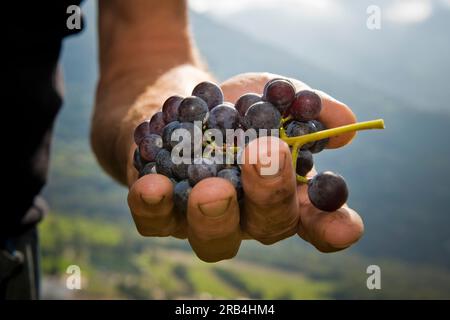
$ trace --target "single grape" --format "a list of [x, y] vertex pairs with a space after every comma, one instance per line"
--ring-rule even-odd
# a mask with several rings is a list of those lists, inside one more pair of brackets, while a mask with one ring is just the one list
[[136, 148], [133, 155], [133, 164], [135, 168], [137, 171], [141, 171], [145, 163], [144, 162], [141, 158], [139, 150], [139, 148]]
[[[218, 172], [222, 170], [227, 168], [227, 164], [225, 163], [220, 163], [222, 164], [216, 163], [216, 171]], [[225, 161], [226, 160], [222, 161], [225, 162]]]
[[[314, 142], [314, 144], [308, 149], [313, 153], [318, 153], [324, 150], [329, 141], [329, 138], [325, 138]], [[320, 131], [328, 129], [319, 121], [317, 120], [312, 120], [311, 123], [315, 126], [316, 130], [316, 131]]]
[[[294, 137], [301, 136], [312, 133], [316, 132], [316, 127], [310, 122], [290, 121], [292, 122], [289, 122], [286, 128], [286, 135], [289, 137]], [[302, 146], [302, 149], [308, 149], [312, 146], [313, 146], [314, 142], [309, 142]]]
[[156, 134], [151, 134], [149, 135], [144, 137], [139, 145], [139, 151], [142, 159], [148, 162], [154, 161], [156, 157], [156, 156], [163, 146], [162, 137]]
[[156, 112], [152, 117], [149, 124], [149, 129], [150, 133], [159, 134], [157, 135], [162, 135], [162, 131], [165, 125], [166, 125], [164, 120], [162, 112]]
[[303, 121], [307, 121], [312, 120], [318, 118], [322, 108], [322, 104], [320, 96], [314, 92], [309, 90], [304, 90], [298, 92], [295, 96], [295, 98], [288, 110], [287, 113], [292, 116], [296, 120]]
[[189, 132], [191, 143], [191, 147], [193, 153], [197, 148], [202, 148], [202, 143], [203, 137], [202, 132], [202, 128], [196, 126], [194, 123], [190, 122], [185, 122], [181, 123], [180, 128], [185, 130]]
[[152, 174], [157, 173], [156, 170], [156, 163], [154, 162], [150, 162], [146, 164], [145, 164], [143, 168], [140, 170], [139, 174], [139, 178], [140, 178], [148, 174]]
[[224, 140], [226, 137], [226, 129], [237, 129], [239, 125], [239, 115], [236, 109], [224, 104], [222, 104], [217, 106], [211, 110], [206, 124], [209, 129], [219, 129], [222, 133]]
[[183, 97], [176, 95], [168, 98], [164, 103], [162, 108], [163, 116], [165, 123], [170, 123], [170, 122], [178, 120], [178, 108], [180, 104], [183, 99]]
[[342, 176], [330, 171], [326, 171], [318, 174], [308, 181], [308, 197], [313, 205], [320, 210], [331, 212], [341, 208], [343, 204], [347, 201], [348, 195], [348, 189], [345, 181]]
[[[171, 149], [177, 146], [178, 150], [186, 148], [190, 143], [191, 153], [192, 155], [196, 150], [201, 152], [202, 146], [202, 140], [203, 138], [202, 133], [202, 129], [198, 127], [192, 122], [181, 122], [172, 132], [172, 138], [170, 142], [170, 147]], [[178, 153], [182, 156], [182, 151]]]
[[172, 149], [172, 145], [173, 143], [171, 140], [172, 134], [174, 130], [180, 127], [180, 122], [176, 121], [175, 121], [168, 123], [163, 129], [162, 135], [163, 145], [164, 148], [170, 151]]
[[156, 169], [157, 173], [164, 175], [167, 177], [171, 178], [173, 174], [172, 169], [174, 165], [171, 158], [171, 154], [168, 150], [164, 149], [161, 149], [159, 153], [157, 155], [155, 160], [156, 164]]
[[187, 97], [182, 100], [178, 108], [178, 118], [180, 122], [189, 122], [200, 121], [204, 122], [208, 116], [208, 106], [200, 97], [190, 96], [192, 97]]
[[314, 164], [313, 159], [312, 153], [308, 150], [299, 150], [297, 158], [296, 169], [296, 173], [301, 176], [305, 176], [312, 169]]
[[284, 79], [277, 79], [268, 82], [264, 88], [263, 100], [267, 101], [271, 103], [283, 114], [284, 112], [290, 105], [293, 101], [296, 95], [295, 88], [291, 82]]
[[240, 170], [236, 167], [232, 167], [230, 168], [226, 168], [219, 171], [217, 175], [218, 177], [223, 178], [229, 181], [234, 187], [236, 191], [237, 197], [238, 200], [242, 198], [243, 196], [243, 189], [241, 181], [240, 172]]
[[136, 145], [139, 145], [142, 140], [146, 135], [150, 134], [149, 121], [148, 119], [137, 126], [134, 131], [134, 141]]
[[278, 77], [276, 78], [274, 78], [268, 81], [265, 86], [267, 86], [271, 84], [273, 82], [281, 80], [286, 81], [293, 85], [294, 86], [293, 82], [290, 80], [286, 78], [282, 78]]
[[173, 194], [173, 199], [174, 205], [177, 211], [182, 214], [186, 214], [189, 196], [192, 190], [192, 188], [187, 180], [183, 180], [175, 184]]
[[270, 134], [270, 129], [278, 129], [281, 119], [281, 114], [271, 103], [267, 102], [257, 102], [250, 107], [247, 111], [244, 118], [244, 123], [246, 128], [252, 128], [256, 130], [264, 129], [268, 129], [268, 134]]
[[198, 84], [193, 90], [192, 95], [200, 98], [205, 101], [208, 106], [209, 110], [213, 109], [218, 105], [223, 103], [224, 99], [223, 93], [220, 87], [214, 83], [205, 81]]
[[183, 163], [179, 163], [181, 164], [174, 164], [172, 168], [172, 172], [174, 177], [179, 180], [184, 180], [188, 178], [188, 168], [189, 164]]
[[175, 186], [178, 182], [178, 181], [173, 178], [169, 178], [169, 179], [171, 182], [173, 186], [174, 188]]
[[327, 129], [323, 123], [318, 120], [311, 120], [310, 122], [316, 127], [317, 131], [327, 130], [325, 129]]
[[197, 164], [195, 163], [189, 165], [188, 168], [188, 179], [191, 186], [195, 186], [198, 182], [206, 178], [213, 177], [217, 176], [217, 166], [209, 160], [207, 159], [202, 159], [202, 162]]
[[243, 95], [236, 101], [235, 108], [239, 113], [242, 117], [244, 117], [246, 112], [250, 106], [258, 102], [262, 101], [262, 96], [255, 93], [248, 93]]

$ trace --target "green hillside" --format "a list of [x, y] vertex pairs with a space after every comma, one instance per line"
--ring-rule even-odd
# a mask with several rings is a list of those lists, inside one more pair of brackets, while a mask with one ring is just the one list
[[[378, 259], [364, 258], [352, 253], [341, 253], [330, 255], [316, 253], [298, 241], [287, 241], [268, 248], [253, 241], [245, 241], [236, 259], [213, 264], [205, 263], [196, 258], [184, 241], [167, 238], [143, 238], [138, 235], [131, 223], [118, 224], [104, 219], [51, 213], [40, 227], [43, 262], [42, 266], [45, 273], [44, 298], [61, 297], [56, 294], [63, 287], [67, 265], [76, 264], [82, 269], [82, 290], [73, 292], [65, 298], [120, 298], [143, 299], [206, 298], [303, 299], [368, 299], [431, 298], [435, 299], [450, 298], [450, 273], [440, 269], [424, 266], [413, 266], [391, 259]], [[366, 267], [373, 263], [378, 264], [382, 271], [382, 289], [370, 291], [366, 286]], [[52, 283], [53, 290], [45, 289]]]

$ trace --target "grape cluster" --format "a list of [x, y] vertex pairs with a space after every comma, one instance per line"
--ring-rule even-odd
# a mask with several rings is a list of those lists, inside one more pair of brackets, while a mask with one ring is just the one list
[[[171, 96], [164, 103], [161, 110], [153, 115], [151, 119], [138, 125], [134, 132], [134, 140], [137, 146], [134, 155], [134, 165], [140, 176], [157, 173], [167, 176], [174, 184], [174, 204], [179, 212], [185, 213], [190, 192], [199, 181], [211, 177], [218, 177], [228, 180], [235, 188], [238, 200], [242, 199], [243, 191], [240, 174], [239, 157], [241, 150], [238, 143], [244, 130], [255, 129], [256, 137], [264, 135], [274, 135], [274, 130], [284, 140], [303, 136], [325, 130], [325, 126], [318, 120], [322, 108], [321, 97], [312, 91], [306, 90], [296, 92], [294, 85], [288, 79], [273, 79], [266, 84], [262, 95], [251, 93], [244, 94], [233, 104], [224, 101], [224, 96], [219, 86], [210, 82], [203, 82], [197, 85], [189, 97]], [[308, 180], [308, 195], [312, 204], [323, 211], [333, 211], [341, 207], [347, 199], [348, 191], [344, 178], [327, 170]], [[318, 140], [310, 141], [300, 146], [295, 145], [294, 160], [297, 176], [304, 177], [313, 167], [313, 155], [322, 151], [326, 147], [329, 137]], [[221, 141], [217, 140], [213, 132], [218, 132], [225, 138]], [[230, 132], [234, 132], [232, 139], [228, 139]], [[179, 155], [179, 159], [175, 161], [173, 154]], [[250, 141], [244, 139], [244, 145]], [[235, 134], [240, 129], [241, 134]]]

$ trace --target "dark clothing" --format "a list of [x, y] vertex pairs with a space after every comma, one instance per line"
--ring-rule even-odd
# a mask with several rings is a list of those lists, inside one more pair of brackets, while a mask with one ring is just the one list
[[47, 0], [43, 1], [9, 1], [2, 6], [1, 30], [4, 36], [3, 50], [6, 55], [2, 69], [3, 82], [2, 95], [3, 110], [5, 114], [2, 119], [4, 128], [10, 125], [3, 137], [3, 160], [7, 163], [3, 167], [3, 191], [2, 204], [6, 204], [0, 217], [0, 298], [15, 299], [30, 299], [37, 298], [38, 290], [38, 265], [36, 224], [42, 217], [45, 210], [44, 202], [38, 196], [47, 179], [51, 138], [53, 123], [62, 103], [62, 98], [57, 89], [57, 69], [62, 41], [65, 36], [81, 31], [77, 29], [70, 30], [67, 24], [68, 17], [73, 17], [74, 12], [67, 9], [72, 5], [80, 5], [80, 0]]
[[6, 142], [5, 167], [8, 171], [2, 185], [12, 192], [5, 197], [8, 210], [3, 210], [0, 222], [0, 245], [9, 237], [18, 235], [41, 219], [39, 214], [26, 216], [45, 183], [47, 177], [52, 127], [62, 101], [56, 87], [57, 66], [63, 37], [79, 31], [67, 29], [66, 21], [74, 12], [67, 13], [67, 8], [71, 5], [79, 5], [81, 1], [61, 0], [47, 0], [25, 2], [19, 1], [9, 1], [2, 13], [2, 18], [5, 17], [6, 45], [7, 60], [1, 71], [7, 87], [2, 89], [4, 97], [2, 102], [7, 115], [3, 120], [8, 120], [13, 126]]
[[38, 240], [38, 234], [35, 226], [24, 233], [16, 237], [10, 238], [6, 244], [6, 248], [0, 249], [0, 300], [21, 299], [19, 300], [32, 299], [39, 299], [39, 263]]

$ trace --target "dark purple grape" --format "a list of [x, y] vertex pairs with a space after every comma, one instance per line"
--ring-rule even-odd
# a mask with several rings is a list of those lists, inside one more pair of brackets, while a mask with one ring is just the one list
[[224, 163], [216, 163], [216, 171], [219, 172], [222, 170], [227, 168], [227, 164], [224, 162], [226, 162], [225, 160], [225, 156], [222, 162]]
[[299, 150], [297, 158], [296, 169], [296, 173], [301, 176], [305, 176], [312, 169], [314, 164], [313, 159], [312, 153], [308, 150]]
[[295, 88], [291, 82], [284, 79], [277, 79], [268, 82], [264, 88], [263, 100], [267, 101], [271, 103], [283, 114], [290, 105], [296, 96], [295, 92]]
[[178, 108], [180, 104], [183, 99], [183, 97], [176, 95], [168, 98], [164, 103], [162, 108], [163, 118], [164, 119], [165, 123], [170, 123], [170, 122], [178, 120]]
[[156, 169], [157, 173], [164, 175], [169, 178], [172, 177], [173, 173], [172, 174], [172, 169], [174, 165], [171, 158], [171, 154], [168, 150], [164, 149], [161, 149], [159, 153], [157, 155], [155, 160], [156, 164]]
[[248, 93], [243, 95], [236, 101], [235, 108], [239, 113], [242, 117], [243, 117], [250, 106], [258, 102], [262, 101], [262, 96], [255, 93]]
[[281, 114], [271, 103], [267, 102], [259, 102], [252, 105], [247, 111], [244, 118], [244, 123], [246, 128], [252, 128], [256, 130], [264, 129], [268, 129], [268, 134], [270, 134], [270, 129], [278, 129], [281, 119]]
[[191, 148], [193, 152], [198, 148], [202, 149], [202, 140], [203, 138], [202, 133], [202, 129], [191, 122], [184, 122], [180, 124], [180, 129], [183, 129], [190, 133], [189, 134], [191, 142]]
[[[315, 126], [313, 126], [311, 122], [290, 121], [292, 122], [289, 122], [286, 128], [286, 135], [289, 137], [294, 137], [301, 136], [312, 133], [316, 132], [316, 130]], [[302, 146], [302, 149], [308, 149], [312, 146], [313, 146], [314, 142], [310, 142]]]
[[304, 90], [297, 93], [294, 100], [289, 108], [287, 112], [290, 115], [296, 120], [303, 121], [307, 121], [312, 120], [318, 118], [322, 108], [322, 104], [320, 96], [314, 92], [309, 90]]
[[274, 78], [268, 81], [265, 86], [267, 86], [273, 82], [281, 80], [289, 82], [289, 83], [295, 87], [292, 81], [286, 78], [282, 78], [278, 77], [276, 78]]
[[209, 129], [219, 129], [222, 133], [224, 140], [226, 137], [226, 129], [237, 129], [240, 123], [239, 119], [239, 115], [236, 109], [226, 104], [222, 104], [217, 106], [211, 110], [206, 124]]
[[173, 186], [174, 188], [175, 186], [178, 182], [179, 181], [177, 181], [173, 178], [169, 178], [169, 179], [171, 182]]
[[163, 129], [162, 135], [163, 147], [168, 150], [170, 151], [172, 149], [172, 145], [174, 145], [178, 143], [176, 142], [172, 142], [171, 140], [173, 131], [180, 127], [180, 122], [176, 121], [175, 121], [168, 123]]
[[162, 135], [162, 131], [165, 125], [166, 125], [164, 120], [162, 112], [156, 112], [152, 117], [149, 124], [149, 129], [150, 133], [159, 134], [157, 135]]
[[331, 212], [341, 208], [343, 204], [347, 201], [348, 195], [348, 189], [345, 181], [343, 177], [330, 171], [326, 171], [316, 175], [313, 179], [309, 180], [308, 185], [308, 197], [313, 205], [320, 210]]
[[323, 123], [317, 120], [311, 120], [310, 122], [316, 127], [317, 131], [327, 130], [325, 129], [327, 129]]
[[144, 162], [141, 158], [139, 151], [139, 148], [136, 148], [133, 155], [133, 164], [134, 166], [137, 171], [141, 171], [145, 163]]
[[[314, 144], [308, 149], [313, 153], [318, 153], [324, 150], [329, 141], [329, 138], [325, 138], [314, 142]], [[311, 122], [315, 127], [317, 131], [320, 131], [328, 129], [319, 121], [317, 120], [312, 120]]]
[[280, 112], [283, 117], [286, 116], [287, 110], [289, 109], [290, 105], [291, 104], [287, 104], [285, 105], [280, 105], [276, 106], [277, 110]]
[[205, 81], [198, 84], [193, 90], [192, 95], [200, 98], [205, 101], [208, 106], [209, 110], [213, 109], [218, 105], [223, 103], [224, 99], [223, 93], [220, 87], [213, 83]]
[[144, 137], [139, 145], [139, 151], [142, 159], [148, 162], [154, 161], [157, 155], [163, 146], [162, 137], [156, 134], [151, 134]]
[[240, 176], [240, 172], [238, 168], [237, 167], [233, 167], [231, 168], [226, 168], [222, 170], [219, 171], [217, 175], [218, 177], [223, 178], [229, 181], [234, 187], [236, 191], [237, 197], [238, 200], [242, 198], [243, 196], [243, 189]]
[[207, 159], [202, 159], [202, 162], [197, 164], [195, 163], [189, 165], [188, 168], [188, 179], [191, 186], [193, 186], [202, 180], [211, 177], [215, 177], [217, 174], [217, 166], [209, 160]]
[[140, 170], [139, 174], [139, 178], [140, 178], [148, 174], [152, 174], [157, 173], [156, 170], [156, 163], [154, 162], [150, 162], [146, 164], [145, 164], [143, 168]]
[[150, 134], [149, 120], [146, 120], [138, 125], [135, 129], [134, 132], [134, 141], [136, 145], [139, 145], [142, 140], [146, 135]]
[[179, 182], [175, 184], [173, 195], [173, 199], [174, 205], [177, 211], [182, 214], [186, 214], [187, 210], [189, 196], [192, 190], [192, 188], [187, 180], [184, 180]]
[[183, 99], [178, 108], [178, 118], [180, 122], [189, 122], [200, 121], [204, 122], [207, 118], [208, 114], [208, 105], [200, 98], [193, 96], [187, 97]]
[[172, 172], [174, 177], [179, 180], [183, 180], [188, 178], [188, 168], [189, 164], [183, 163], [179, 163], [181, 164], [174, 164], [172, 168]]
[[172, 149], [176, 146], [181, 149], [186, 148], [190, 143], [191, 153], [195, 153], [196, 150], [201, 152], [202, 146], [202, 141], [203, 137], [201, 128], [197, 127], [194, 123], [190, 122], [181, 122], [172, 132], [172, 140], [170, 144]]

